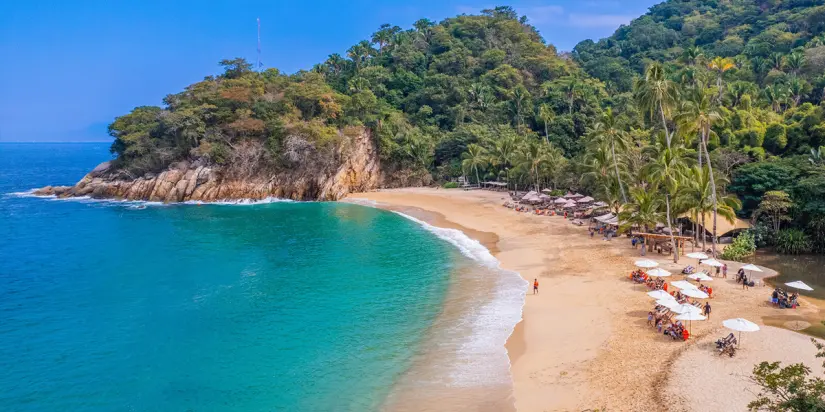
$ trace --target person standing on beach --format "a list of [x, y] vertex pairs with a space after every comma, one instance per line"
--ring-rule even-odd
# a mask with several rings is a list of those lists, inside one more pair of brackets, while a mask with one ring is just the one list
[[711, 309], [709, 302], [706, 302], [706, 303], [703, 309], [704, 315], [705, 316], [708, 318], [710, 317]]
[[727, 265], [725, 262], [722, 267], [722, 270], [723, 278], [727, 278], [727, 269], [728, 271]]
[[539, 283], [537, 279], [538, 278], [534, 278], [533, 289], [533, 294], [538, 294], [539, 284]]

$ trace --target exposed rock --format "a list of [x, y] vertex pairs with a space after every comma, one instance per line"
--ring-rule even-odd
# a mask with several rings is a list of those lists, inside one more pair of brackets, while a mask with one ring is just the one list
[[[160, 201], [165, 202], [234, 200], [241, 199], [262, 199], [270, 196], [298, 200], [337, 200], [352, 192], [367, 191], [378, 188], [383, 181], [399, 181], [382, 178], [378, 153], [369, 131], [364, 130], [351, 136], [342, 136], [346, 143], [336, 152], [341, 164], [331, 172], [316, 171], [310, 162], [303, 162], [294, 170], [280, 172], [276, 174], [240, 179], [224, 177], [224, 170], [216, 166], [212, 167], [204, 166], [201, 161], [177, 163], [159, 174], [148, 174], [130, 180], [114, 172], [110, 162], [101, 163], [74, 186], [47, 186], [34, 192], [38, 195], [54, 195], [60, 197], [90, 196], [96, 198]], [[420, 184], [425, 182], [404, 176], [403, 183], [416, 181]]]

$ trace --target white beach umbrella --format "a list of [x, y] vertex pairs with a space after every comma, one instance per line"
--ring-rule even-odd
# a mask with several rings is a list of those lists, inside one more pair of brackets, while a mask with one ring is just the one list
[[656, 304], [661, 305], [667, 308], [672, 311], [679, 306], [679, 304], [675, 299], [671, 298], [672, 299], [660, 299], [655, 302]]
[[701, 314], [701, 310], [695, 306], [690, 304], [680, 304], [671, 309], [676, 313], [681, 314], [693, 313], [700, 314]]
[[643, 268], [653, 268], [659, 265], [658, 264], [658, 263], [649, 259], [640, 259], [635, 262], [635, 266]]
[[752, 264], [748, 264], [741, 267], [742, 269], [752, 271], [763, 272], [763, 270], [757, 266]]
[[563, 204], [567, 203], [567, 199], [566, 199], [562, 197], [558, 197], [554, 202], [554, 203], [559, 204]]
[[686, 312], [688, 313], [681, 314], [675, 317], [676, 320], [690, 321], [695, 320], [700, 321], [708, 319], [705, 316], [698, 312]]
[[598, 207], [604, 207], [608, 206], [608, 204], [604, 202], [600, 201], [593, 203], [593, 206]]
[[671, 272], [668, 271], [660, 268], [655, 268], [646, 272], [649, 276], [660, 277], [667, 277], [671, 276]]
[[593, 202], [594, 200], [594, 198], [588, 196], [577, 200], [578, 203], [586, 203]]
[[577, 196], [569, 192], [568, 193], [563, 196], [563, 197], [569, 199], [574, 198]]
[[739, 338], [737, 341], [738, 345], [741, 341], [741, 332], [752, 332], [759, 331], [760, 327], [756, 324], [743, 318], [737, 318], [733, 319], [729, 319], [722, 322], [723, 326], [729, 329], [739, 332]]
[[686, 276], [689, 278], [698, 281], [711, 281], [714, 279], [703, 272], [699, 272]]
[[702, 264], [706, 264], [713, 267], [722, 267], [724, 264], [715, 259], [711, 259], [713, 258], [705, 260], [704, 261], [703, 259]]
[[673, 298], [673, 296], [666, 292], [662, 290], [657, 290], [653, 291], [647, 292], [647, 295], [657, 300], [663, 299], [666, 300], [670, 300], [675, 302], [675, 298]]
[[552, 192], [552, 190], [548, 188], [544, 189], [543, 188], [542, 192], [547, 194], [551, 194]]
[[681, 314], [675, 317], [676, 320], [689, 321], [689, 331], [692, 336], [692, 320], [702, 321], [708, 319], [700, 313], [689, 312], [687, 313]]
[[707, 259], [710, 257], [704, 253], [700, 252], [694, 252], [692, 253], [688, 253], [686, 256], [690, 258], [697, 259]]
[[756, 324], [743, 318], [735, 318], [733, 319], [729, 319], [722, 322], [723, 326], [729, 329], [740, 332], [752, 332], [759, 331], [760, 327]]
[[793, 282], [789, 282], [784, 284], [793, 288], [800, 289], [800, 290], [813, 291], [814, 289], [803, 282], [801, 281], [795, 281]]
[[710, 296], [704, 292], [700, 290], [696, 289], [682, 289], [681, 292], [684, 295], [694, 298], [702, 299], [706, 299]]
[[694, 289], [698, 290], [698, 288], [694, 285], [686, 281], [674, 281], [669, 283], [674, 287], [684, 290], [685, 289]]

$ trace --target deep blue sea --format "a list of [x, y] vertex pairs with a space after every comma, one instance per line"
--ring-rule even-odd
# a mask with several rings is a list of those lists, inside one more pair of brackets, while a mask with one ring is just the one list
[[378, 409], [394, 385], [410, 366], [442, 308], [455, 264], [463, 258], [457, 249], [417, 223], [391, 212], [351, 204], [282, 202], [254, 205], [158, 205], [36, 198], [19, 194], [43, 185], [72, 184], [100, 162], [109, 159], [107, 144], [18, 144], [0, 143], [0, 409], [4, 411], [368, 411]]

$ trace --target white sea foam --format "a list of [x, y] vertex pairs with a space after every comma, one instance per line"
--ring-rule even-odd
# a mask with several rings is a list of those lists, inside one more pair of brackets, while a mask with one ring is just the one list
[[261, 199], [247, 199], [225, 200], [208, 202], [200, 201], [192, 201], [167, 203], [156, 201], [133, 200], [119, 199], [98, 199], [87, 196], [65, 197], [59, 198], [54, 195], [39, 195], [34, 193], [36, 189], [32, 189], [27, 191], [7, 193], [8, 196], [19, 197], [31, 197], [59, 201], [65, 201], [85, 203], [105, 203], [133, 208], [143, 208], [151, 206], [196, 205], [214, 205], [237, 206], [246, 206], [285, 202], [295, 202], [292, 200], [273, 197], [268, 197]]
[[370, 207], [377, 207], [379, 203], [374, 200], [361, 198], [347, 198], [343, 200], [343, 202], [348, 203], [360, 205]]
[[454, 328], [459, 329], [469, 329], [470, 333], [456, 333], [461, 337], [458, 343], [457, 359], [444, 383], [458, 387], [504, 384], [512, 384], [512, 378], [502, 370], [509, 371], [511, 365], [505, 347], [505, 343], [512, 333], [516, 324], [521, 321], [523, 308], [525, 301], [525, 292], [529, 284], [516, 272], [502, 269], [499, 262], [484, 245], [456, 229], [436, 227], [418, 219], [400, 212], [394, 212], [417, 223], [440, 238], [455, 246], [461, 253], [488, 269], [480, 271], [479, 276], [490, 276], [495, 283], [494, 296], [463, 314]]

